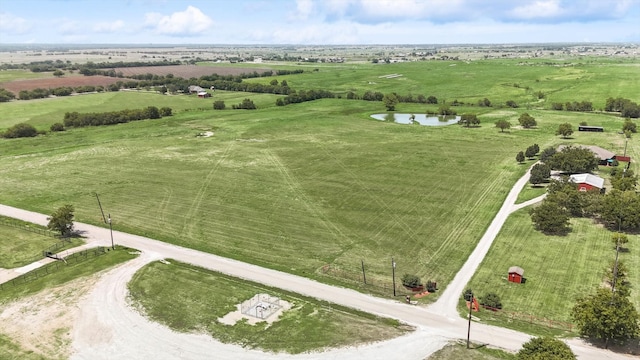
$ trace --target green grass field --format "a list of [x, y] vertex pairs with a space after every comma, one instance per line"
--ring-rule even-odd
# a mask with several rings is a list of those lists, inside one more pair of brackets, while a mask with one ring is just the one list
[[[18, 80], [24, 80], [40, 78], [49, 78], [53, 76], [51, 72], [34, 72], [23, 70], [0, 70], [0, 88], [2, 88], [1, 83], [13, 81]], [[19, 94], [15, 94], [16, 96]]]
[[[152, 105], [174, 107], [175, 117], [104, 127], [76, 129], [35, 138], [0, 141], [0, 197], [3, 203], [46, 213], [69, 202], [75, 206], [77, 220], [103, 226], [93, 192], [99, 193], [103, 206], [114, 218], [114, 228], [330, 282], [318, 269], [327, 264], [357, 275], [364, 259], [368, 280], [391, 283], [389, 264], [392, 255], [397, 263], [396, 274], [413, 273], [444, 288], [470, 254], [513, 184], [526, 170], [515, 162], [515, 153], [536, 142], [542, 148], [560, 143], [595, 144], [622, 153], [625, 139], [617, 134], [623, 119], [602, 113], [574, 113], [543, 110], [556, 101], [593, 101], [597, 109], [609, 96], [631, 96], [640, 92], [640, 85], [629, 82], [638, 64], [597, 61], [570, 66], [544, 65], [542, 61], [520, 66], [516, 60], [472, 62], [427, 62], [383, 65], [364, 64], [323, 66], [318, 71], [284, 77], [294, 89], [322, 88], [338, 92], [367, 90], [432, 95], [451, 101], [455, 99], [471, 103], [485, 97], [498, 104], [512, 98], [524, 105], [519, 109], [460, 107], [457, 112], [478, 111], [482, 124], [481, 128], [429, 127], [392, 124], [370, 119], [369, 114], [384, 112], [383, 103], [330, 99], [280, 107], [274, 106], [276, 95], [216, 92], [210, 100], [133, 92], [122, 92], [0, 104], [0, 129], [25, 120], [44, 130], [68, 111], [103, 111]], [[572, 139], [562, 139], [554, 135], [559, 123], [570, 122], [576, 127], [581, 122], [605, 127], [605, 133], [575, 133]], [[502, 134], [492, 126], [497, 119], [508, 119], [515, 126], [519, 115], [526, 111], [537, 119], [539, 127], [527, 130], [514, 128]], [[258, 111], [211, 110], [212, 101], [223, 98], [229, 107], [247, 97], [255, 100]], [[398, 112], [424, 113], [428, 107], [422, 104], [398, 104]], [[640, 147], [633, 138], [626, 153], [637, 158]], [[195, 137], [200, 131], [214, 131], [212, 138]], [[533, 94], [543, 90], [548, 96], [540, 103]], [[398, 72], [404, 76], [388, 80], [379, 76]], [[549, 313], [558, 313], [565, 307], [561, 303]], [[270, 81], [266, 78], [249, 81]]]
[[[41, 259], [43, 251], [57, 244], [62, 246], [53, 252], [59, 252], [82, 244], [83, 240], [74, 237], [70, 241], [60, 244], [60, 240], [38, 233], [29, 231], [17, 226], [22, 222], [12, 221], [14, 226], [7, 225], [0, 217], [0, 254], [4, 254], [0, 257], [0, 268], [10, 269], [20, 267]], [[39, 228], [39, 226], [30, 223], [28, 226]]]
[[[275, 352], [284, 352], [296, 354], [332, 347], [349, 346], [388, 339], [405, 334], [412, 329], [393, 320], [381, 318], [351, 309], [248, 282], [169, 259], [170, 264], [155, 262], [147, 265], [135, 274], [129, 285], [132, 298], [152, 320], [162, 323], [177, 331], [184, 332], [205, 332], [220, 341]], [[272, 323], [262, 322], [250, 326], [245, 320], [231, 325], [222, 324], [219, 319], [237, 310], [236, 306], [257, 294], [268, 294], [290, 303], [292, 307], [281, 315], [278, 321]]]
[[[502, 314], [484, 310], [474, 314], [483, 320], [504, 326], [520, 328], [519, 324], [507, 320], [508, 314], [514, 312], [524, 321], [529, 316], [539, 317], [531, 321], [539, 325], [548, 325], [563, 328], [564, 324], [544, 323], [543, 318], [558, 322], [571, 323], [570, 312], [575, 303], [576, 298], [594, 293], [596, 288], [604, 283], [604, 272], [615, 258], [615, 249], [610, 240], [612, 232], [594, 223], [589, 219], [571, 219], [572, 231], [566, 236], [546, 236], [535, 230], [532, 225], [527, 209], [522, 209], [510, 216], [485, 259], [468, 286], [480, 297], [489, 292], [495, 292], [501, 297], [503, 305]], [[628, 251], [620, 253], [620, 259], [629, 269], [628, 275], [632, 290], [631, 298], [636, 307], [640, 307], [640, 293], [637, 286], [640, 282], [640, 256], [638, 257], [640, 236], [630, 235]], [[516, 284], [506, 281], [509, 266], [519, 266], [524, 268], [525, 284]]]

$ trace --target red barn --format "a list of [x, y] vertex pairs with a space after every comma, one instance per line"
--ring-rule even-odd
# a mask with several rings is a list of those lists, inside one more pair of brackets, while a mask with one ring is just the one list
[[594, 189], [602, 190], [604, 187], [604, 179], [594, 175], [585, 173], [583, 174], [574, 174], [570, 176], [570, 181], [574, 183], [578, 184], [578, 191], [586, 191]]
[[508, 277], [508, 281], [516, 283], [522, 283], [523, 281], [523, 275], [524, 271], [521, 267], [513, 266], [509, 268], [508, 272], [509, 276]]

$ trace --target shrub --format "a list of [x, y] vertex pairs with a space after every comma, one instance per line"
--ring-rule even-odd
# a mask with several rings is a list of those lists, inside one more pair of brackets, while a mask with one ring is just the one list
[[[214, 101], [213, 105], [213, 109], [216, 110], [224, 110], [226, 106], [224, 101], [220, 100], [216, 100], [218, 101]], [[280, 100], [281, 100], [281, 98], [277, 99]]]
[[36, 129], [32, 125], [24, 123], [20, 123], [11, 127], [5, 131], [2, 135], [5, 138], [16, 138], [31, 137], [35, 137], [38, 133]]
[[436, 291], [437, 290], [436, 285], [436, 283], [429, 280], [426, 284], [426, 290], [431, 293]]
[[420, 286], [421, 282], [420, 278], [416, 275], [408, 274], [404, 274], [401, 279], [403, 286], [410, 288], [416, 288]]
[[507, 107], [516, 108], [518, 108], [518, 104], [516, 102], [512, 100], [507, 100], [509, 101], [505, 101], [507, 102], [505, 103]]
[[486, 293], [481, 299], [481, 305], [483, 305], [489, 307], [498, 309], [502, 309], [502, 304], [500, 298], [497, 294], [493, 293]]
[[64, 131], [64, 125], [61, 123], [55, 123], [51, 125], [50, 130], [53, 132]]

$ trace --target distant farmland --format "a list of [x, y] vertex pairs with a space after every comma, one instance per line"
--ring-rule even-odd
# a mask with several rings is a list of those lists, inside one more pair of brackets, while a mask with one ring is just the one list
[[[118, 73], [122, 73], [125, 78], [136, 75], [150, 74], [162, 76], [172, 74], [176, 77], [188, 79], [215, 74], [224, 75], [239, 75], [243, 73], [250, 73], [254, 72], [262, 73], [271, 69], [265, 68], [241, 68], [188, 65], [170, 65], [168, 66], [151, 66], [133, 67], [113, 68]], [[117, 82], [127, 80], [122, 78], [103, 76], [99, 75], [91, 76], [82, 76], [72, 75], [58, 78], [54, 77], [22, 80], [16, 80], [0, 83], [0, 87], [12, 92], [17, 95], [20, 91], [41, 88], [45, 89], [63, 87], [73, 87], [89, 85], [98, 86], [107, 86]]]
[[27, 90], [33, 90], [37, 88], [43, 88], [45, 89], [63, 87], [75, 87], [88, 85], [99, 86], [107, 86], [122, 80], [124, 79], [105, 76], [68, 76], [68, 77], [55, 78], [57, 77], [22, 80], [16, 80], [4, 83], [0, 83], [0, 87], [12, 92], [17, 95], [20, 91]]
[[170, 65], [166, 66], [149, 66], [135, 67], [113, 68], [117, 73], [121, 73], [126, 77], [137, 75], [149, 74], [158, 75], [165, 75], [172, 74], [176, 77], [179, 77], [187, 79], [192, 78], [197, 78], [214, 74], [223, 75], [239, 75], [243, 73], [251, 73], [255, 71], [259, 73], [271, 70], [266, 68], [245, 68], [223, 67], [200, 66], [194, 65]]

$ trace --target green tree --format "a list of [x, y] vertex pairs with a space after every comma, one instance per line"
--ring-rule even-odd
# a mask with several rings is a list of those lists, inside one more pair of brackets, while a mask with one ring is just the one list
[[591, 150], [582, 147], [566, 146], [561, 151], [556, 153], [550, 158], [544, 161], [553, 169], [572, 174], [579, 173], [587, 173], [597, 169], [599, 160]]
[[507, 107], [516, 108], [518, 108], [519, 107], [517, 103], [516, 102], [512, 100], [507, 100], [509, 101], [505, 101], [507, 102], [505, 103]]
[[467, 114], [462, 114], [460, 119], [457, 123], [466, 127], [469, 127], [473, 125], [478, 125], [480, 122], [476, 114], [470, 113], [465, 113]]
[[611, 240], [616, 248], [618, 247], [621, 248], [626, 244], [628, 243], [628, 238], [626, 234], [618, 232], [614, 232], [611, 238]]
[[560, 124], [556, 132], [556, 135], [560, 135], [564, 138], [566, 138], [570, 136], [573, 132], [573, 130], [571, 124], [567, 123], [562, 123], [564, 124]]
[[421, 284], [421, 280], [417, 275], [409, 274], [404, 274], [401, 279], [403, 286], [410, 288], [415, 288], [420, 286]]
[[52, 132], [65, 131], [64, 126], [63, 124], [58, 122], [51, 125], [50, 129]]
[[525, 343], [520, 351], [516, 355], [517, 360], [572, 360], [577, 359], [575, 355], [567, 344], [557, 339], [550, 337], [536, 337]]
[[544, 149], [540, 155], [539, 159], [543, 162], [546, 162], [557, 152], [555, 148], [553, 147], [549, 147], [545, 149]]
[[525, 154], [525, 156], [530, 159], [534, 158], [537, 153], [537, 152], [534, 146], [530, 146], [526, 149]]
[[57, 77], [62, 77], [65, 73], [60, 70], [61, 69], [56, 69], [53, 73], [54, 76]]
[[637, 311], [627, 297], [617, 293], [613, 293], [605, 288], [601, 288], [596, 290], [596, 294], [583, 297], [578, 299], [572, 310], [571, 315], [579, 330], [581, 335], [587, 337], [604, 341], [607, 349], [610, 342], [622, 343], [636, 336], [640, 335], [639, 323], [640, 317]]
[[224, 110], [226, 106], [224, 101], [220, 100], [216, 100], [218, 101], [214, 101], [213, 105], [213, 109], [216, 110]]
[[524, 114], [521, 114], [518, 120], [520, 124], [523, 128], [529, 128], [534, 127], [538, 124], [537, 123], [534, 117], [533, 117], [527, 113], [522, 113]]
[[607, 193], [602, 199], [599, 209], [600, 220], [607, 225], [611, 229], [621, 229], [627, 231], [635, 231], [640, 229], [640, 195], [633, 191], [622, 191], [614, 189]]
[[530, 174], [529, 182], [534, 185], [537, 185], [543, 182], [550, 177], [550, 169], [548, 165], [544, 164], [535, 164], [532, 168]]
[[2, 135], [3, 137], [8, 138], [36, 137], [37, 135], [37, 130], [32, 125], [25, 123], [19, 123], [7, 129]]
[[446, 104], [442, 104], [438, 109], [438, 114], [441, 115], [456, 115], [456, 110], [451, 108], [450, 106]]
[[625, 265], [622, 261], [618, 261], [616, 265], [616, 260], [612, 260], [609, 265], [605, 270], [605, 280], [607, 284], [611, 287], [611, 289], [622, 296], [630, 296], [630, 285], [628, 281], [628, 271]]
[[505, 129], [509, 129], [511, 127], [511, 123], [506, 120], [502, 119], [504, 120], [499, 120], [495, 122], [495, 127], [501, 129], [501, 132], [504, 132]]
[[160, 115], [163, 117], [168, 116], [172, 116], [172, 108], [168, 107], [164, 107], [160, 108]]
[[391, 93], [389, 94], [385, 94], [382, 100], [388, 112], [389, 111], [395, 111], [395, 107], [399, 102], [398, 98], [395, 93]]
[[71, 205], [64, 205], [56, 210], [51, 216], [47, 218], [48, 221], [47, 228], [53, 231], [57, 231], [63, 236], [69, 236], [73, 233], [74, 223], [73, 225], [74, 211], [74, 207]]
[[636, 123], [631, 120], [632, 119], [627, 118], [624, 122], [622, 127], [622, 131], [624, 132], [628, 131], [632, 133], [636, 133], [637, 132]]
[[0, 102], [7, 102], [12, 100], [15, 99], [15, 94], [3, 88], [0, 88]]
[[480, 302], [482, 305], [490, 307], [496, 309], [502, 309], [502, 305], [500, 297], [495, 293], [491, 292], [486, 294], [480, 298]]
[[538, 154], [540, 152], [540, 148], [538, 144], [536, 143], [535, 142], [532, 146], [534, 150], [534, 154]]
[[[627, 170], [626, 169], [622, 171], [612, 171], [612, 175], [610, 179], [611, 184], [614, 189], [617, 189], [622, 191], [635, 190], [637, 183], [638, 178], [631, 169]], [[619, 169], [614, 167], [612, 169]]]
[[530, 215], [536, 229], [546, 234], [552, 234], [563, 235], [569, 232], [569, 212], [565, 208], [560, 206], [556, 203], [545, 198], [540, 205], [533, 207], [530, 211]]
[[523, 152], [521, 151], [517, 153], [516, 158], [517, 162], [519, 163], [523, 163], [525, 160], [525, 156]]

